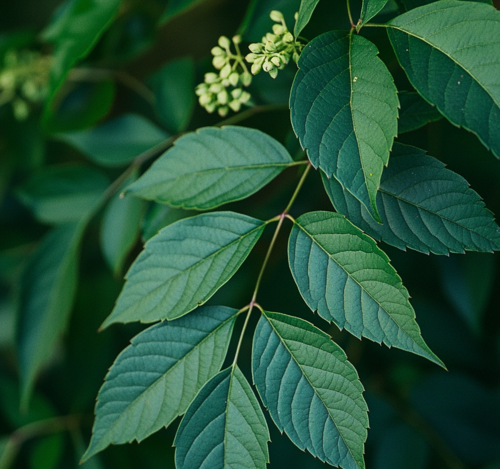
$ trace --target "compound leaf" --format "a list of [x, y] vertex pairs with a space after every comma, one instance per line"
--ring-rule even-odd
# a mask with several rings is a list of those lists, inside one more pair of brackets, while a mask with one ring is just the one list
[[150, 327], [132, 339], [131, 344], [118, 357], [108, 374], [106, 380], [99, 393], [92, 439], [82, 461], [86, 460], [109, 445], [130, 442], [134, 440], [140, 441], [161, 428], [167, 426], [178, 416], [183, 414], [202, 386], [218, 372], [224, 361], [238, 310], [221, 306], [204, 306], [189, 315], [174, 321], [166, 321]]
[[391, 162], [383, 175], [377, 199], [383, 225], [375, 223], [362, 205], [333, 179], [322, 178], [328, 194], [335, 208], [370, 236], [404, 250], [408, 247], [420, 252], [447, 255], [451, 252], [462, 253], [466, 250], [471, 251], [491, 252], [500, 249], [500, 230], [494, 221], [493, 215], [485, 206], [479, 195], [469, 187], [467, 181], [457, 174], [445, 168], [444, 164], [436, 159], [426, 155], [424, 151], [407, 145], [395, 144], [391, 156]]
[[365, 24], [378, 14], [385, 6], [389, 0], [363, 0], [361, 12], [361, 17], [360, 19], [362, 24]]
[[179, 427], [174, 443], [176, 447], [175, 461], [178, 469], [214, 467], [226, 469], [238, 467], [264, 469], [269, 459], [267, 443], [270, 439], [266, 421], [255, 395], [246, 379], [236, 365], [219, 373], [203, 387], [188, 409]]
[[23, 407], [27, 407], [36, 377], [40, 370], [51, 357], [57, 342], [67, 325], [77, 283], [78, 257], [79, 247], [84, 225], [83, 223], [74, 223], [59, 226], [50, 232], [44, 239], [38, 249], [28, 263], [22, 277], [20, 287], [18, 318], [16, 337], [21, 383], [21, 402]]
[[303, 29], [308, 23], [316, 7], [320, 0], [301, 0], [300, 8], [298, 12], [298, 16], [294, 28], [294, 36], [298, 37]]
[[343, 31], [331, 31], [312, 40], [304, 50], [298, 64], [299, 68], [293, 84], [290, 99], [291, 117], [294, 130], [314, 167], [322, 169], [328, 177], [336, 177], [343, 186], [364, 204], [373, 216], [380, 221], [376, 205], [376, 195], [384, 165], [387, 165], [394, 137], [397, 133], [398, 100], [397, 93], [392, 77], [384, 64], [377, 56], [378, 50], [371, 42], [360, 36]]
[[293, 160], [281, 144], [266, 134], [258, 130], [232, 126], [221, 128], [208, 127], [200, 129], [177, 140], [172, 148], [159, 158], [144, 175], [128, 188], [127, 192], [148, 199], [188, 209], [208, 210], [229, 202], [242, 199], [251, 195], [261, 188], [287, 167], [293, 164]]
[[387, 31], [396, 54], [410, 81], [420, 94], [454, 124], [465, 128], [476, 134], [484, 145], [500, 158], [500, 65], [500, 12], [490, 5], [475, 2], [451, 0], [442, 0], [415, 9], [397, 17], [390, 22]]
[[327, 212], [312, 212], [301, 216], [296, 221], [290, 235], [288, 250], [291, 270], [300, 292], [308, 306], [326, 320], [333, 322], [359, 338], [363, 336], [371, 340], [418, 354], [442, 366], [442, 363], [429, 348], [421, 337], [420, 329], [415, 320], [415, 313], [409, 302], [409, 295], [385, 253], [379, 249], [374, 241], [340, 214]]
[[443, 117], [436, 108], [423, 99], [417, 92], [400, 92], [399, 97], [401, 108], [398, 123], [398, 134], [416, 130], [431, 122], [439, 120]]
[[139, 321], [147, 323], [165, 319], [171, 320], [184, 315], [204, 303], [223, 285], [232, 277], [246, 258], [264, 230], [266, 223], [250, 217], [232, 212], [213, 212], [181, 220], [166, 227], [146, 243], [144, 249], [132, 265], [126, 276], [127, 280], [112, 313], [105, 321], [102, 327], [106, 327], [113, 323]]
[[362, 395], [363, 387], [354, 368], [347, 360], [345, 353], [323, 332], [304, 320], [277, 313], [264, 312], [256, 328], [253, 345], [253, 377], [262, 400], [280, 431], [284, 430], [293, 442], [302, 450], [306, 449], [321, 460], [346, 469], [365, 468], [363, 456], [368, 424], [367, 405]]

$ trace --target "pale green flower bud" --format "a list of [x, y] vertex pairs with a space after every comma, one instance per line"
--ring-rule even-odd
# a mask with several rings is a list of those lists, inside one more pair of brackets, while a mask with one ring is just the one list
[[237, 112], [240, 110], [241, 106], [241, 104], [239, 100], [234, 100], [229, 103], [229, 107], [235, 112]]
[[242, 83], [245, 87], [247, 87], [251, 84], [252, 80], [252, 76], [250, 73], [246, 72], [244, 72], [241, 76], [240, 78]]
[[223, 90], [217, 94], [217, 102], [223, 105], [227, 104], [228, 100], [228, 95], [227, 91]]
[[280, 40], [280, 36], [271, 33], [267, 33], [265, 37], [262, 42], [265, 43], [269, 41], [274, 43]]
[[201, 106], [205, 106], [209, 103], [212, 102], [212, 94], [210, 93], [206, 94], [205, 94], [199, 97], [199, 102]]
[[240, 88], [238, 88], [231, 91], [231, 95], [234, 99], [238, 99], [241, 95], [243, 92], [244, 91]]
[[234, 35], [232, 39], [235, 45], [239, 44], [241, 41], [241, 36], [239, 35]]
[[200, 96], [207, 93], [209, 89], [209, 87], [206, 83], [202, 83], [198, 85], [195, 90], [196, 95]]
[[287, 32], [287, 30], [283, 25], [279, 24], [275, 24], [272, 28], [274, 34], [278, 35], [282, 35]]
[[228, 79], [229, 79], [230, 84], [233, 86], [237, 86], [240, 77], [238, 73], [236, 72], [234, 72], [230, 74]]
[[213, 66], [217, 69], [219, 69], [219, 70], [223, 68], [227, 62], [227, 58], [222, 56], [215, 56], [212, 61]]
[[226, 78], [230, 75], [232, 67], [231, 66], [228, 62], [221, 70], [220, 73], [220, 77], [222, 78]]
[[205, 74], [204, 79], [205, 83], [210, 84], [211, 84], [215, 83], [219, 81], [219, 76], [215, 73], [211, 72]]
[[211, 50], [212, 55], [217, 56], [224, 56], [228, 54], [221, 48], [217, 46], [215, 48], [214, 46]]
[[272, 12], [271, 10], [270, 16], [271, 20], [277, 22], [283, 22], [284, 20], [283, 14], [280, 11], [274, 10]]
[[247, 103], [250, 100], [251, 96], [249, 92], [243, 91], [239, 98], [239, 101], [243, 104]]
[[276, 67], [280, 67], [282, 64], [282, 63], [279, 56], [273, 56], [270, 60]]
[[225, 49], [229, 49], [230, 45], [230, 42], [228, 38], [224, 36], [221, 36], [218, 41], [219, 46]]
[[260, 72], [260, 71], [262, 68], [262, 63], [258, 62], [256, 62], [252, 64], [251, 68], [251, 72], [254, 76], [255, 75]]
[[17, 98], [19, 99], [16, 99], [12, 102], [13, 110], [15, 118], [19, 121], [22, 121], [26, 119], [29, 115], [29, 108], [27, 104], [24, 100]]
[[223, 79], [221, 83], [224, 88], [225, 88], [229, 87], [231, 83], [230, 83], [229, 79], [225, 78], [226, 79]]
[[276, 78], [278, 73], [278, 69], [275, 68], [269, 71], [270, 76], [274, 79]]
[[270, 61], [267, 59], [266, 59], [263, 64], [262, 69], [266, 72], [270, 72], [275, 68], [271, 61]]
[[300, 57], [299, 53], [297, 53], [296, 50], [293, 54], [293, 59], [296, 64], [298, 62]]
[[276, 52], [277, 49], [275, 43], [271, 41], [268, 41], [265, 45], [265, 51], [268, 52], [272, 53]]
[[282, 40], [284, 41], [282, 42], [289, 44], [294, 42], [294, 38], [292, 34], [290, 32], [286, 32], [283, 36]]
[[227, 114], [229, 110], [229, 108], [227, 106], [223, 106], [218, 109], [218, 112], [221, 117], [225, 117]]
[[213, 102], [204, 106], [208, 113], [212, 113], [216, 110], [217, 106], [217, 103], [215, 102]]
[[10, 71], [4, 71], [0, 76], [0, 87], [4, 89], [5, 90], [12, 90], [15, 88], [16, 84], [16, 78], [14, 73]]
[[209, 88], [209, 92], [214, 93], [218, 93], [224, 89], [225, 88], [221, 85], [223, 84], [215, 83], [217, 84], [212, 84]]
[[245, 58], [245, 59], [248, 63], [252, 63], [256, 61], [260, 56], [259, 55], [254, 53], [249, 53]]
[[263, 48], [263, 44], [261, 43], [253, 43], [248, 46], [250, 51], [253, 53], [258, 53], [262, 52]]

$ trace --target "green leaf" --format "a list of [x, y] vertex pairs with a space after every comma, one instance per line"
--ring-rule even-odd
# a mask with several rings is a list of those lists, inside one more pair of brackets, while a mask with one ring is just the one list
[[178, 15], [185, 12], [194, 7], [198, 4], [203, 2], [205, 0], [169, 0], [166, 9], [160, 19], [160, 22], [166, 22]]
[[174, 321], [166, 321], [150, 327], [132, 339], [131, 344], [118, 357], [107, 375], [106, 380], [99, 393], [92, 439], [88, 449], [82, 459], [84, 461], [111, 444], [120, 444], [136, 440], [141, 441], [161, 428], [166, 427], [176, 418], [184, 413], [202, 386], [220, 370], [226, 355], [238, 310], [221, 306], [204, 306], [189, 315]]
[[465, 128], [475, 133], [484, 145], [500, 158], [500, 65], [500, 12], [491, 6], [479, 3], [450, 0], [443, 0], [418, 8], [397, 17], [388, 24], [388, 34], [399, 61], [412, 84], [420, 94], [454, 124]]
[[294, 163], [287, 151], [280, 143], [261, 131], [242, 127], [229, 126], [221, 129], [210, 127], [200, 129], [177, 140], [172, 148], [159, 158], [141, 178], [128, 188], [127, 192], [151, 200], [187, 209], [208, 210], [229, 202], [240, 200], [253, 194], [278, 175], [281, 171]]
[[[123, 196], [118, 192], [110, 201], [104, 213], [101, 228], [101, 247], [105, 259], [115, 276], [120, 273], [127, 256], [138, 240], [140, 232], [140, 225], [145, 206], [143, 201], [133, 197]], [[123, 184], [122, 188], [124, 188], [138, 178], [136, 173]]]
[[417, 148], [395, 143], [391, 157], [391, 162], [383, 175], [377, 199], [383, 225], [375, 223], [362, 205], [341, 187], [335, 180], [323, 178], [326, 189], [336, 210], [345, 215], [357, 226], [370, 236], [404, 250], [408, 247], [420, 252], [447, 255], [451, 252], [462, 253], [466, 250], [488, 252], [500, 249], [500, 231], [490, 211], [488, 211], [480, 197], [461, 176], [445, 168], [444, 164]]
[[93, 0], [71, 0], [64, 5], [63, 9], [59, 10], [55, 19], [42, 34], [45, 40], [56, 44], [53, 52], [54, 62], [51, 68], [49, 86], [49, 97], [46, 104], [45, 113], [46, 119], [50, 114], [50, 110], [57, 92], [63, 83], [70, 69], [90, 52], [102, 34], [109, 25], [120, 7], [121, 0], [101, 0], [97, 2]]
[[269, 460], [267, 443], [270, 439], [268, 428], [263, 414], [255, 395], [246, 379], [238, 367], [235, 365], [219, 373], [204, 386], [192, 403], [181, 422], [174, 443], [176, 447], [175, 459], [177, 469], [204, 468], [247, 468], [264, 469]]
[[168, 134], [140, 115], [132, 114], [126, 114], [87, 131], [58, 134], [57, 138], [73, 146], [88, 156], [91, 160], [100, 165], [110, 167], [118, 167], [128, 164], [137, 156], [162, 142], [168, 138]]
[[329, 178], [333, 176], [350, 192], [363, 203], [379, 222], [379, 217], [376, 205], [376, 195], [384, 165], [388, 163], [390, 149], [397, 131], [398, 101], [397, 92], [392, 77], [384, 64], [377, 56], [377, 48], [370, 42], [362, 37], [342, 31], [331, 31], [312, 40], [304, 50], [298, 64], [300, 69], [295, 77], [290, 98], [291, 117], [294, 130], [314, 167], [322, 169]]
[[309, 22], [314, 10], [319, 2], [319, 0], [301, 0], [300, 8], [298, 12], [298, 17], [295, 24], [294, 29], [294, 36], [298, 37], [303, 29]]
[[171, 131], [177, 133], [184, 131], [188, 126], [195, 104], [195, 94], [192, 92], [195, 87], [195, 73], [194, 62], [192, 58], [188, 57], [170, 62], [148, 79], [155, 96], [155, 107], [157, 115], [166, 127]]
[[88, 213], [106, 190], [109, 184], [108, 178], [96, 168], [80, 165], [61, 165], [57, 166], [50, 166], [35, 172], [23, 185], [19, 187], [17, 193], [23, 203], [31, 209], [38, 220], [46, 223], [59, 224], [78, 221]]
[[77, 283], [78, 254], [84, 223], [63, 225], [49, 232], [27, 265], [22, 277], [20, 287], [17, 333], [17, 349], [21, 383], [21, 402], [23, 407], [27, 407], [37, 375], [51, 357], [57, 341], [65, 330], [68, 322]]
[[430, 122], [438, 121], [443, 117], [436, 108], [428, 103], [416, 92], [400, 92], [399, 97], [401, 108], [398, 123], [398, 134], [416, 130], [424, 126]]
[[347, 360], [345, 353], [323, 332], [304, 320], [277, 313], [264, 312], [255, 330], [252, 356], [254, 381], [264, 404], [281, 432], [285, 431], [294, 444], [329, 464], [347, 469], [365, 468], [363, 456], [368, 424], [367, 405], [362, 395], [363, 387], [354, 368]]
[[409, 295], [400, 278], [389, 262], [387, 255], [377, 247], [375, 242], [340, 214], [327, 212], [312, 212], [301, 216], [296, 221], [290, 235], [288, 250], [291, 271], [301, 294], [308, 306], [326, 320], [334, 322], [340, 329], [344, 328], [358, 338], [365, 337], [373, 341], [402, 349], [422, 356], [440, 365], [444, 366], [422, 339], [420, 329], [415, 320], [415, 313], [409, 302]]
[[266, 223], [250, 217], [232, 212], [213, 212], [181, 220], [165, 228], [147, 242], [144, 249], [133, 264], [126, 276], [127, 280], [112, 313], [105, 321], [102, 327], [106, 327], [113, 323], [139, 321], [147, 323], [165, 319], [174, 319], [188, 313], [205, 302], [223, 285], [232, 277], [246, 258], [264, 230]]
[[388, 1], [389, 0], [363, 0], [360, 19], [362, 24], [365, 24], [378, 14], [384, 8]]
[[[432, 3], [436, 1], [437, 0], [401, 0], [407, 10], [413, 9], [418, 7]], [[491, 5], [493, 4], [492, 0], [468, 0], [468, 1], [484, 3]]]
[[181, 219], [194, 216], [197, 213], [193, 211], [188, 211], [181, 209], [173, 208], [167, 205], [162, 204], [152, 203], [152, 204], [144, 217], [142, 225], [142, 230], [143, 234], [142, 237], [144, 241], [148, 240], [159, 232], [163, 228]]

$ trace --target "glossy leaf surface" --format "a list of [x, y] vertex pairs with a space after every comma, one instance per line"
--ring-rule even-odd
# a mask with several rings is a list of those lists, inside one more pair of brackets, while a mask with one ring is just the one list
[[175, 319], [191, 311], [205, 302], [224, 284], [232, 277], [246, 258], [262, 233], [266, 223], [244, 215], [231, 212], [213, 212], [181, 220], [165, 228], [147, 242], [144, 249], [133, 264], [126, 276], [127, 280], [113, 311], [103, 324], [103, 328], [115, 322], [125, 322], [139, 321], [147, 323], [165, 319]]
[[377, 198], [383, 224], [376, 224], [361, 204], [341, 187], [335, 180], [323, 178], [325, 186], [335, 208], [370, 236], [404, 250], [408, 247], [421, 252], [447, 255], [451, 252], [462, 253], [466, 250], [488, 252], [500, 249], [500, 231], [492, 215], [476, 192], [469, 188], [467, 181], [457, 174], [445, 168], [445, 165], [436, 159], [426, 155], [424, 151], [407, 145], [395, 144], [389, 166], [384, 173]]
[[374, 17], [384, 8], [388, 1], [389, 0], [363, 0], [360, 21], [361, 19], [362, 24], [366, 23]]
[[415, 313], [409, 302], [409, 295], [385, 253], [379, 249], [374, 241], [340, 214], [327, 212], [312, 212], [301, 216], [296, 221], [290, 235], [288, 251], [291, 271], [301, 294], [310, 308], [328, 321], [332, 321], [340, 327], [347, 330], [358, 338], [365, 337], [378, 343], [396, 347], [422, 356], [442, 366], [442, 363], [427, 346], [421, 336], [420, 329], [415, 320]]
[[263, 132], [253, 129], [229, 126], [221, 129], [210, 127], [200, 129], [194, 133], [190, 133], [176, 141], [173, 147], [160, 157], [140, 179], [128, 188], [128, 192], [144, 198], [188, 209], [208, 210], [229, 202], [242, 199], [254, 193], [279, 174], [282, 170], [294, 163], [284, 146]]
[[477, 134], [482, 143], [500, 158], [500, 69], [500, 12], [490, 5], [480, 3], [451, 0], [443, 0], [418, 8], [399, 16], [389, 23], [388, 34], [399, 61], [406, 72], [412, 84], [425, 99], [436, 106], [453, 124], [463, 127]]
[[247, 468], [264, 469], [269, 459], [267, 443], [270, 439], [266, 421], [255, 395], [246, 379], [238, 367], [234, 366], [219, 373], [203, 387], [188, 409], [179, 427], [174, 443], [176, 447], [176, 467], [180, 469], [214, 467], [225, 469], [238, 467]]
[[292, 441], [302, 450], [307, 450], [322, 461], [346, 469], [365, 468], [363, 455], [368, 423], [367, 407], [362, 395], [363, 389], [355, 369], [347, 360], [345, 353], [323, 332], [304, 320], [281, 314], [264, 312], [255, 331], [252, 358], [254, 380], [262, 400], [280, 431], [285, 431]]
[[302, 53], [298, 64], [299, 68], [293, 84], [290, 99], [291, 117], [294, 130], [314, 167], [319, 167], [329, 177], [335, 177], [350, 192], [364, 204], [375, 218], [379, 218], [376, 205], [376, 195], [383, 168], [387, 164], [394, 137], [397, 132], [398, 101], [397, 93], [392, 77], [384, 64], [377, 56], [378, 50], [372, 43], [362, 37], [343, 31], [331, 31], [312, 40]]
[[178, 416], [183, 414], [202, 386], [218, 372], [224, 361], [236, 317], [237, 310], [220, 306], [204, 306], [189, 315], [174, 321], [165, 321], [150, 327], [132, 339], [131, 344], [119, 355], [107, 376], [104, 384], [99, 393], [95, 412], [96, 416], [91, 443], [82, 460], [86, 460], [109, 445], [142, 440], [159, 429], [167, 426]]

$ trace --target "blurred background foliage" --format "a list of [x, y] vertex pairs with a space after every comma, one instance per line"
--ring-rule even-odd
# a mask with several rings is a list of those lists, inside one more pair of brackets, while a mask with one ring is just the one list
[[[164, 226], [193, 213], [118, 195], [180, 133], [220, 122], [197, 105], [194, 89], [210, 66], [210, 51], [220, 35], [242, 34], [244, 43], [258, 41], [270, 27], [269, 10], [281, 9], [291, 30], [299, 0], [69, 0], [22, 0], [0, 4], [0, 468], [58, 469], [76, 467], [90, 437], [96, 395], [113, 360], [144, 325], [117, 325], [98, 334], [100, 324], [110, 312], [123, 283], [123, 275], [147, 239]], [[265, 276], [259, 301], [266, 309], [301, 316], [331, 334], [359, 371], [370, 410], [370, 428], [366, 451], [368, 469], [500, 468], [500, 256], [472, 253], [442, 257], [403, 252], [382, 244], [409, 290], [425, 340], [449, 368], [447, 372], [417, 356], [359, 340], [318, 319], [304, 305], [290, 275], [286, 259], [286, 234], [282, 234]], [[466, 179], [495, 214], [500, 214], [500, 163], [472, 135], [436, 117], [426, 127], [399, 135], [399, 141], [424, 148]], [[258, 75], [250, 88], [256, 106], [226, 121], [260, 129], [284, 143], [294, 157], [302, 156], [290, 125], [287, 100], [294, 73], [292, 66], [274, 79]], [[173, 468], [175, 424], [140, 443], [109, 448], [85, 464], [83, 468]], [[266, 220], [282, 211], [297, 182], [297, 169], [290, 169], [253, 197], [227, 208]], [[270, 237], [267, 231], [239, 273], [209, 302], [238, 308], [247, 304]], [[318, 467], [323, 464], [298, 450], [271, 423], [271, 468]], [[350, 28], [344, 2], [322, 1], [302, 35], [310, 39], [327, 30]], [[292, 211], [293, 217], [310, 210], [333, 210], [316, 173], [309, 178]], [[412, 91], [390, 48], [384, 30], [364, 28], [363, 33], [376, 43], [400, 90]], [[385, 21], [413, 3], [392, 0], [376, 20]], [[242, 370], [250, 377], [250, 335], [239, 358]], [[359, 2], [352, 2], [352, 11], [359, 11]]]

